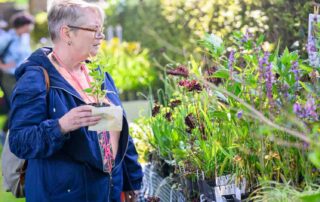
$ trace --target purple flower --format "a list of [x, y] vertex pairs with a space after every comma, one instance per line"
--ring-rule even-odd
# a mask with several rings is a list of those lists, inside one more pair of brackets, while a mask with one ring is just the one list
[[313, 52], [317, 52], [317, 49], [315, 45], [315, 41], [311, 39], [310, 41], [309, 39], [306, 47], [308, 53]]
[[232, 79], [232, 75], [234, 62], [235, 60], [234, 56], [235, 52], [236, 51], [232, 50], [229, 55], [228, 66], [230, 74], [230, 79]]
[[273, 80], [272, 68], [272, 64], [270, 62], [266, 67], [265, 75], [266, 85], [266, 92], [267, 96], [270, 106], [274, 107], [273, 106], [274, 104], [273, 101], [273, 97], [272, 90], [273, 82], [274, 78]]
[[301, 105], [299, 103], [295, 103], [293, 106], [293, 109], [294, 113], [298, 114], [297, 115], [301, 113], [302, 109]]
[[265, 52], [263, 58], [260, 58], [259, 61], [259, 71], [258, 69], [259, 75], [259, 81], [261, 85], [265, 79], [266, 88], [266, 92], [270, 107], [274, 107], [273, 96], [272, 92], [272, 88], [274, 80], [274, 76], [272, 72], [272, 63], [269, 62], [270, 53], [269, 52]]
[[269, 52], [265, 52], [263, 58], [260, 58], [259, 61], [259, 80], [261, 84], [263, 82], [263, 78], [265, 78], [265, 74], [264, 76], [265, 70], [265, 65], [266, 67], [269, 63], [269, 58], [270, 54]]
[[313, 97], [309, 96], [307, 101], [304, 106], [300, 106], [302, 105], [298, 103], [295, 103], [293, 106], [293, 110], [296, 115], [301, 118], [308, 118], [313, 119], [317, 121], [318, 120], [317, 107], [315, 101]]
[[288, 98], [289, 96], [288, 89], [289, 91], [289, 85], [286, 83], [282, 85], [281, 88], [283, 94], [285, 98]]
[[249, 41], [253, 36], [253, 34], [248, 31], [250, 30], [246, 30], [246, 32], [241, 40], [242, 43], [245, 43]]
[[317, 109], [314, 98], [310, 96], [309, 97], [304, 107], [305, 111], [306, 117], [315, 118], [313, 119], [318, 120], [318, 116], [316, 112]]
[[241, 119], [243, 115], [243, 111], [239, 111], [237, 114], [237, 118], [240, 119]]
[[299, 71], [298, 66], [299, 68], [299, 63], [296, 61], [295, 60], [292, 64], [291, 69], [291, 73], [292, 71], [295, 77], [295, 89], [297, 92], [299, 85], [299, 78], [300, 80], [299, 75]]

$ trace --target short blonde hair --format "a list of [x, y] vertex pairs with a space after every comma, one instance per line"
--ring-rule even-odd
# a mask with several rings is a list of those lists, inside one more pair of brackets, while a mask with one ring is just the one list
[[59, 37], [59, 33], [62, 26], [71, 24], [76, 26], [80, 26], [81, 24], [80, 20], [83, 15], [85, 9], [92, 9], [100, 14], [102, 19], [104, 20], [105, 15], [102, 9], [96, 5], [91, 3], [88, 3], [82, 0], [52, 0], [52, 2], [48, 4], [48, 27], [49, 31], [52, 41], [56, 41]]

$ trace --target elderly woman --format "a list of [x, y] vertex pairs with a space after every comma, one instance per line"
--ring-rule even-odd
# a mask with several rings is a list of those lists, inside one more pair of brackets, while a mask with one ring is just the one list
[[[92, 115], [90, 103], [95, 102], [94, 98], [84, 94], [84, 89], [90, 87], [90, 77], [84, 61], [97, 54], [101, 41], [104, 37], [102, 29], [104, 16], [102, 11], [97, 6], [81, 1], [64, 0], [52, 5], [48, 15], [49, 30], [54, 46], [53, 48], [42, 48], [34, 52], [16, 71], [17, 84], [14, 90], [12, 98], [12, 109], [10, 123], [9, 143], [11, 151], [19, 157], [28, 160], [25, 182], [26, 201], [42, 202], [51, 201], [74, 201], [78, 202], [87, 201], [97, 202], [120, 201], [121, 192], [128, 192], [132, 194], [140, 188], [143, 175], [141, 167], [137, 160], [138, 156], [132, 139], [129, 135], [128, 124], [124, 115], [122, 132], [106, 131], [106, 141], [99, 141], [99, 136], [96, 132], [88, 131], [88, 127], [97, 124], [102, 117]], [[122, 106], [117, 94], [107, 94], [106, 99], [110, 104]], [[118, 92], [111, 77], [107, 73], [105, 83], [108, 91]], [[50, 86], [47, 90], [45, 83], [45, 72], [43, 68], [48, 72], [50, 82]], [[106, 147], [110, 148], [109, 153], [105, 151]]]

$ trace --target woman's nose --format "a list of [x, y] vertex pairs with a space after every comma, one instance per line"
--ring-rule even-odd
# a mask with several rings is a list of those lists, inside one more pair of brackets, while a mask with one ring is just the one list
[[104, 39], [105, 37], [104, 33], [102, 32], [101, 32], [95, 37], [98, 39]]

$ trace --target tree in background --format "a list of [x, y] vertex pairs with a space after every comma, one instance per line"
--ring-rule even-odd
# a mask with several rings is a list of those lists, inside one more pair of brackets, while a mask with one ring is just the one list
[[151, 55], [164, 65], [163, 51], [170, 56], [169, 57], [175, 60], [183, 57], [187, 57], [189, 52], [193, 52], [198, 39], [203, 36], [205, 32], [214, 33], [225, 38], [231, 38], [231, 32], [238, 30], [244, 32], [248, 30], [253, 33], [259, 32], [264, 34], [267, 41], [276, 41], [280, 40], [282, 49], [287, 46], [292, 49], [305, 50], [304, 46], [307, 33], [307, 24], [308, 14], [311, 9], [310, 1], [304, 0], [266, 0], [262, 1], [246, 0], [233, 0], [229, 1], [221, 0], [177, 0], [173, 1], [169, 0], [129, 0], [125, 1], [112, 1], [114, 6], [109, 8], [106, 12], [108, 16], [108, 24], [114, 25], [121, 24], [124, 31], [123, 36], [125, 41], [140, 41], [142, 45], [151, 50]]

